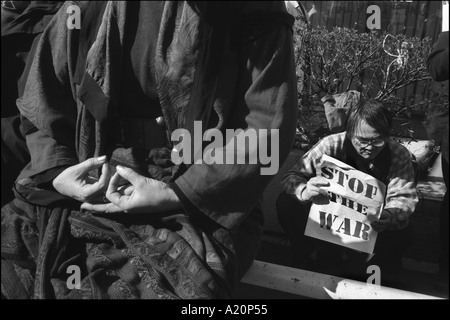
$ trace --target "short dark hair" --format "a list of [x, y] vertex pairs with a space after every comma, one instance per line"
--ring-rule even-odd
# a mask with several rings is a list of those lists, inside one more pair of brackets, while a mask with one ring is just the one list
[[358, 104], [351, 108], [347, 119], [346, 128], [346, 132], [348, 137], [352, 138], [354, 135], [356, 129], [361, 121], [365, 121], [369, 125], [379, 132], [383, 137], [387, 137], [390, 135], [392, 127], [392, 117], [390, 111], [380, 102], [376, 100], [372, 99], [361, 99]]

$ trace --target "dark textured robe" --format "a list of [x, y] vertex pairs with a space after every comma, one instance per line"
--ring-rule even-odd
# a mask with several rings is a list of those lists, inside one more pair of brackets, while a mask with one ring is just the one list
[[[198, 164], [182, 166], [173, 171], [167, 181], [180, 198], [183, 206], [179, 211], [156, 215], [100, 214], [79, 211], [79, 204], [53, 191], [50, 182], [64, 169], [94, 156], [114, 155], [114, 123], [121, 115], [121, 89], [127, 55], [123, 49], [125, 40], [136, 37], [130, 25], [139, 2], [104, 2], [82, 3], [82, 30], [67, 30], [67, 1], [42, 35], [30, 72], [24, 96], [17, 102], [21, 113], [28, 121], [27, 141], [32, 160], [19, 177], [15, 187], [17, 199], [2, 209], [2, 271], [7, 269], [8, 279], [2, 275], [2, 283], [17, 283], [18, 293], [6, 286], [3, 295], [42, 298], [69, 297], [80, 298], [220, 298], [231, 297], [233, 286], [255, 255], [260, 238], [263, 219], [258, 203], [272, 176], [260, 174], [261, 164]], [[155, 73], [156, 87], [162, 114], [169, 133], [178, 128], [185, 128], [192, 133], [194, 120], [202, 120], [203, 128], [232, 129], [278, 129], [280, 166], [286, 158], [294, 137], [297, 111], [296, 85], [292, 43], [292, 17], [285, 13], [284, 2], [165, 2], [155, 48]], [[69, 290], [66, 285], [68, 265], [79, 265], [83, 274], [80, 289]], [[148, 176], [156, 178], [149, 169]]]
[[41, 34], [54, 15], [62, 5], [62, 1], [4, 1], [1, 7], [1, 132], [1, 202], [2, 206], [14, 198], [12, 187], [18, 175], [30, 159], [22, 129], [19, 112], [16, 105], [16, 99], [23, 94], [25, 83], [32, 58]]

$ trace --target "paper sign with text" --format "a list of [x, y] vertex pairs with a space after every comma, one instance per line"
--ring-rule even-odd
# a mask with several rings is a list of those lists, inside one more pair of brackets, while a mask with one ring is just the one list
[[314, 197], [305, 231], [305, 235], [371, 254], [373, 253], [377, 236], [377, 232], [372, 229], [370, 222], [378, 219], [383, 208], [386, 186], [379, 180], [325, 154], [316, 169], [317, 174], [327, 179], [331, 185], [321, 188], [327, 191], [328, 196]]

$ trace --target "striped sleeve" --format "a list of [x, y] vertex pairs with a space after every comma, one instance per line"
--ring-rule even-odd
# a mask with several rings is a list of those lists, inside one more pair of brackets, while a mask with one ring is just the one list
[[332, 157], [339, 159], [343, 158], [343, 145], [345, 137], [345, 132], [330, 135], [322, 139], [305, 154], [299, 160], [288, 172], [283, 178], [281, 182], [284, 191], [289, 194], [295, 195], [296, 193], [300, 194], [306, 186], [307, 181], [316, 175], [316, 165], [320, 162], [323, 155], [326, 154]]

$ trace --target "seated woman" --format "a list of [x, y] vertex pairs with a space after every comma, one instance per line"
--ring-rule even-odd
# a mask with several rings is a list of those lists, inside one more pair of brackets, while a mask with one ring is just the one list
[[[411, 243], [413, 238], [413, 233], [408, 219], [415, 209], [418, 199], [415, 186], [412, 158], [408, 150], [390, 137], [391, 119], [388, 111], [381, 103], [374, 100], [362, 100], [350, 110], [346, 125], [346, 131], [325, 137], [309, 150], [285, 176], [282, 181], [284, 192], [280, 194], [277, 200], [277, 213], [279, 221], [290, 241], [296, 267], [337, 274], [365, 281], [367, 265], [379, 265], [382, 276], [400, 270], [402, 255]], [[305, 236], [304, 232], [312, 199], [319, 195], [326, 179], [316, 176], [315, 162], [325, 154], [344, 162], [359, 170], [376, 178], [386, 185], [385, 203], [380, 218], [371, 223], [372, 227], [378, 234], [373, 257], [353, 250]]]

